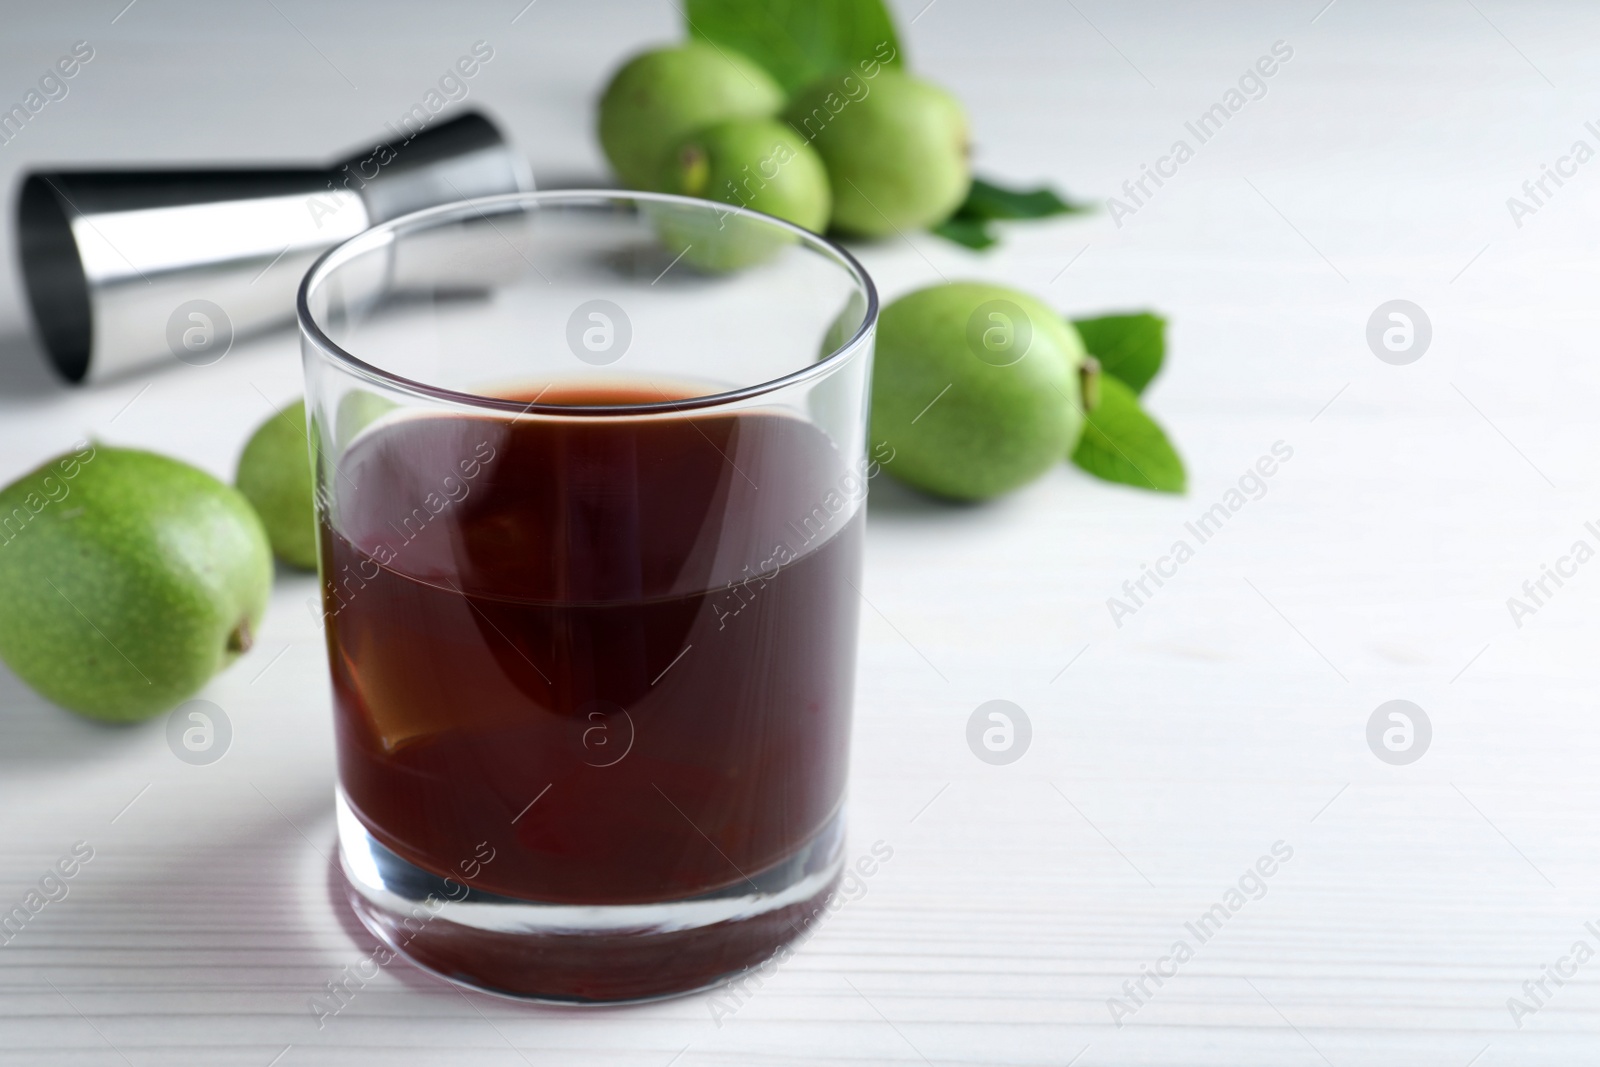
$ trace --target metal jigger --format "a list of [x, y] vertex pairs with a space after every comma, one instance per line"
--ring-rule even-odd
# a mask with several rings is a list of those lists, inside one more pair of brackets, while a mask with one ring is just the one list
[[235, 339], [293, 322], [294, 295], [305, 271], [322, 251], [376, 223], [444, 202], [527, 190], [532, 184], [525, 161], [515, 156], [492, 123], [471, 112], [403, 139], [381, 142], [327, 169], [250, 169], [32, 172], [24, 180], [17, 215], [22, 274], [39, 336], [56, 370], [71, 383], [95, 382], [175, 358], [199, 366], [221, 359]]

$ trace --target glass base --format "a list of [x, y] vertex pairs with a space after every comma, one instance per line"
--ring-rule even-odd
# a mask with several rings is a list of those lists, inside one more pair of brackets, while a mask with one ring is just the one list
[[417, 867], [386, 848], [365, 829], [340, 791], [336, 797], [341, 861], [349, 904], [360, 921], [391, 950], [427, 971], [470, 988], [514, 998], [568, 1004], [609, 1004], [665, 998], [714, 986], [763, 961], [811, 927], [840, 876], [843, 862], [843, 814], [837, 812], [819, 833], [784, 860], [728, 888], [700, 896], [641, 905], [555, 905], [476, 891]]

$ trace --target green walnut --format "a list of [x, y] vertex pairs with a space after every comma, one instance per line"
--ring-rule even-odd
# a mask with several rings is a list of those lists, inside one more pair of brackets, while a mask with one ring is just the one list
[[989, 284], [960, 282], [924, 288], [900, 298], [883, 309], [877, 331], [871, 406], [871, 438], [875, 445], [887, 445], [894, 453], [883, 469], [902, 481], [933, 494], [959, 500], [985, 500], [1022, 486], [1062, 460], [1078, 440], [1083, 424], [1079, 377], [1086, 351], [1072, 324], [1029, 295]]
[[669, 155], [657, 189], [717, 201], [772, 215], [818, 233], [829, 221], [831, 200], [828, 177], [820, 155], [791, 128], [773, 119], [743, 119], [714, 124], [691, 135]]
[[795, 240], [794, 235], [764, 220], [741, 214], [744, 209], [777, 217], [817, 232], [827, 226], [830, 209], [829, 181], [819, 155], [790, 128], [772, 119], [744, 119], [715, 124], [693, 134], [666, 158], [657, 189], [729, 204], [730, 210], [713, 213], [683, 209], [672, 205], [651, 205], [651, 214], [671, 252], [701, 270], [716, 273], [740, 269], [764, 261]]
[[234, 485], [251, 503], [265, 527], [274, 554], [288, 565], [313, 571], [317, 565], [317, 535], [312, 478], [308, 449], [304, 401], [297, 400], [267, 419], [253, 434], [240, 457]]
[[947, 92], [928, 82], [886, 68], [870, 79], [849, 71], [825, 78], [799, 93], [784, 114], [790, 124], [814, 144], [826, 164], [833, 192], [832, 225], [842, 231], [872, 238], [931, 226], [947, 218], [965, 199], [970, 183], [967, 121], [961, 105]]
[[613, 77], [600, 99], [598, 127], [601, 146], [620, 179], [631, 188], [654, 189], [666, 155], [694, 130], [729, 119], [771, 117], [783, 107], [784, 92], [765, 71], [735, 52], [696, 42], [647, 52], [630, 59]]
[[175, 707], [250, 647], [269, 597], [274, 568], [266, 534], [250, 505], [238, 492], [192, 466], [151, 452], [89, 445], [48, 462], [0, 491], [0, 602], [0, 655], [20, 678], [50, 700], [92, 718], [109, 721], [138, 721]]

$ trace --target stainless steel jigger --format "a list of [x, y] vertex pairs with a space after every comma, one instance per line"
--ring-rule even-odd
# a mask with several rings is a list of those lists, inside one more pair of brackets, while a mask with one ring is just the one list
[[273, 169], [32, 172], [23, 183], [17, 217], [22, 272], [37, 331], [56, 370], [71, 383], [94, 382], [173, 359], [200, 366], [220, 359], [236, 339], [292, 322], [295, 292], [304, 273], [322, 251], [378, 222], [440, 203], [531, 189], [528, 168], [485, 117], [470, 113], [401, 139], [382, 142], [326, 169]]

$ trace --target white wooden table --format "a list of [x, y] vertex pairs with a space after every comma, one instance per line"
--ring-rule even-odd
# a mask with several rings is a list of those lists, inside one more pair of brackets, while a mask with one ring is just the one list
[[[1172, 316], [1170, 368], [1148, 395], [1188, 458], [1193, 488], [1183, 499], [1118, 490], [1063, 467], [1009, 500], [951, 509], [881, 484], [873, 491], [851, 797], [851, 855], [882, 839], [894, 856], [791, 962], [729, 1015], [709, 995], [620, 1010], [549, 1010], [463, 994], [396, 963], [319, 1030], [306, 1002], [373, 947], [331, 895], [332, 763], [328, 688], [310, 578], [282, 576], [257, 649], [204, 690], [234, 724], [231, 751], [205, 768], [175, 760], [160, 727], [103, 730], [49, 706], [0, 673], [0, 912], [82, 840], [94, 856], [0, 952], [0, 1065], [714, 1064], [1574, 1065], [1600, 1049], [1600, 960], [1556, 984], [1544, 975], [1581, 940], [1600, 951], [1600, 801], [1598, 562], [1585, 565], [1517, 627], [1505, 603], [1600, 520], [1595, 235], [1600, 219], [1600, 160], [1583, 165], [1517, 225], [1505, 203], [1600, 119], [1600, 12], [1581, 4], [1305, 2], [1237, 4], [985, 3], [899, 4], [911, 60], [968, 102], [981, 171], [1105, 198], [1186, 137], [1196, 152], [1119, 227], [1107, 213], [1014, 231], [983, 257], [927, 237], [860, 249], [887, 296], [946, 277], [985, 276], [1037, 292], [1066, 312], [1153, 306]], [[479, 38], [496, 49], [469, 98], [501, 118], [547, 183], [600, 175], [590, 102], [607, 70], [630, 51], [678, 32], [669, 3], [325, 4], [98, 0], [73, 7], [10, 3], [0, 15], [0, 101], [8, 104], [79, 38], [97, 56], [0, 156], [7, 188], [26, 164], [322, 158], [371, 138]], [[83, 435], [164, 450], [228, 477], [247, 428], [300, 389], [292, 337], [241, 346], [222, 362], [74, 392], [51, 383], [19, 335], [0, 350], [0, 477], [8, 479]], [[1026, 709], [1034, 739], [1021, 761], [990, 767], [968, 751], [965, 724], [977, 704], [1000, 697]], [[1432, 346], [1410, 366], [1381, 363], [1364, 341], [1373, 309], [1396, 297], [1417, 302], [1433, 323]], [[1390, 766], [1367, 747], [1367, 718], [1391, 698], [1425, 708], [1434, 736], [1421, 760]], [[1294, 56], [1203, 146], [1184, 130], [1280, 39]], [[1280, 440], [1294, 455], [1202, 546], [1185, 530]], [[1195, 556], [1118, 628], [1105, 603], [1184, 538]], [[1279, 842], [1293, 854], [1201, 944], [1193, 924]], [[20, 293], [10, 263], [0, 297], [0, 337], [21, 334]], [[1135, 1002], [1123, 985], [1175, 964]]]

